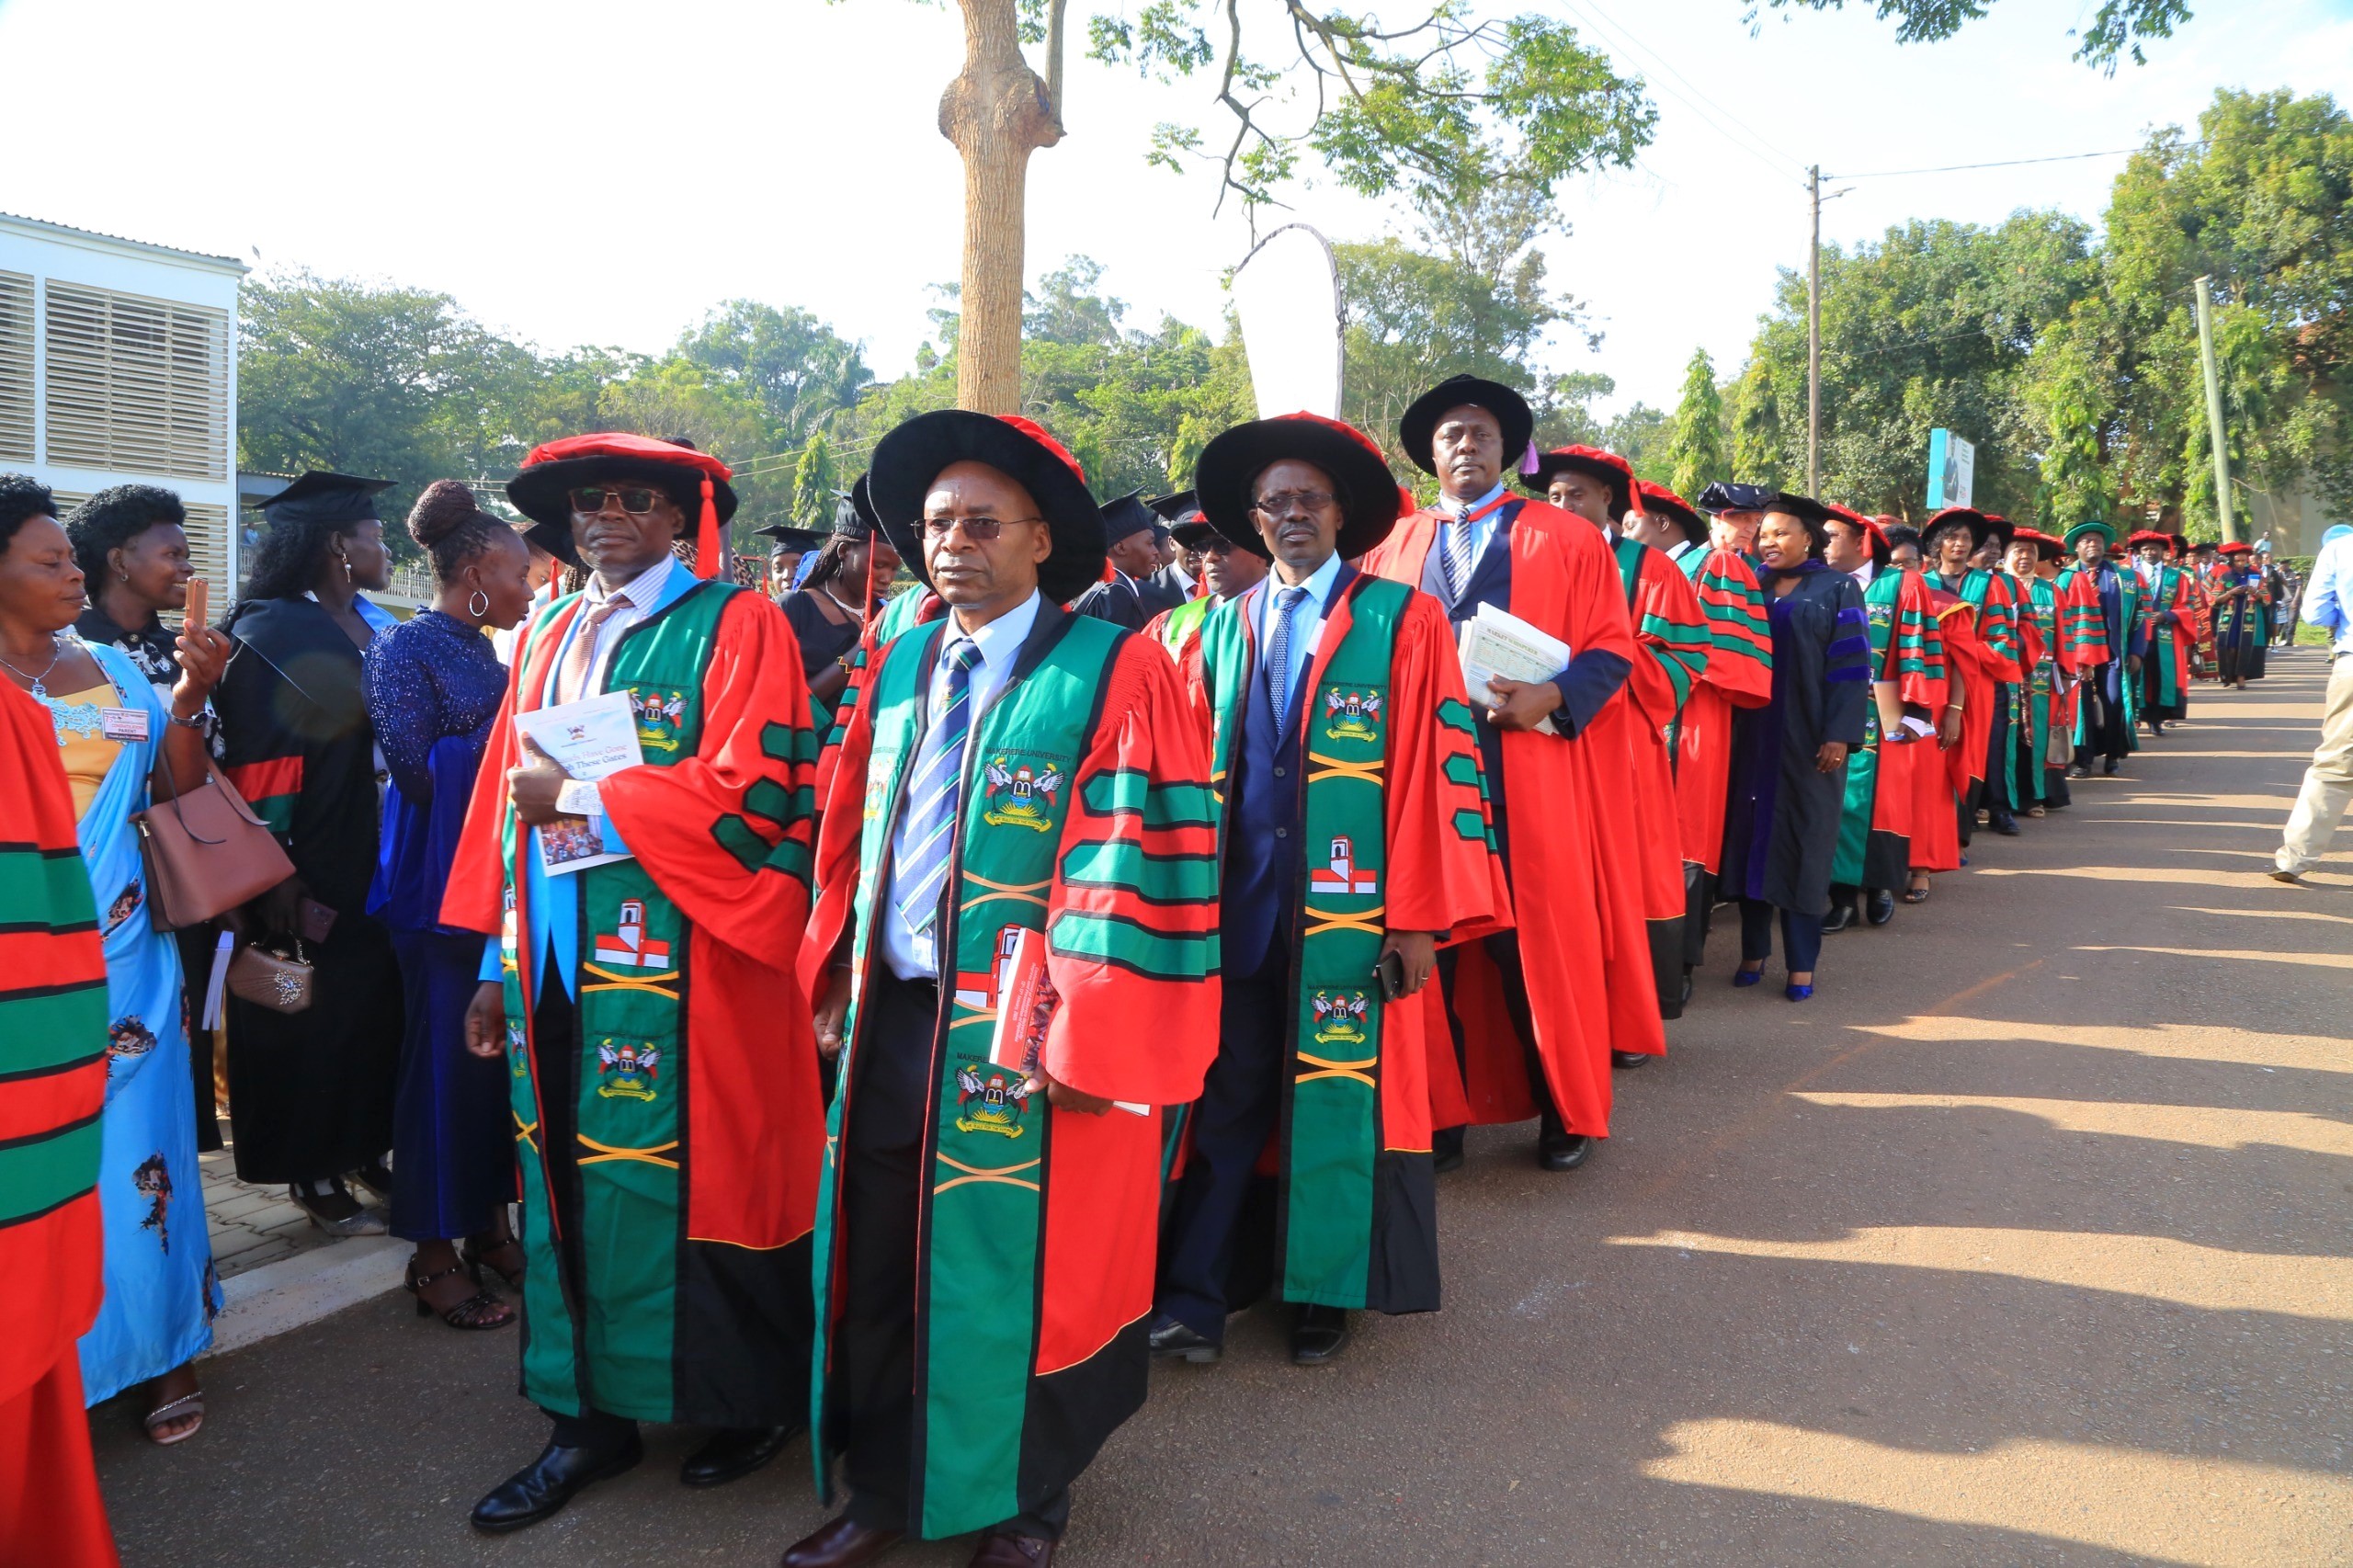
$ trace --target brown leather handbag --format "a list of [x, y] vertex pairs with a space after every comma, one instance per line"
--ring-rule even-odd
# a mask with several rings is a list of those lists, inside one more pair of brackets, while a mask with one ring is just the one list
[[294, 866], [269, 829], [218, 772], [208, 767], [204, 783], [132, 815], [144, 861], [151, 920], [158, 930], [172, 930], [200, 924], [256, 898], [294, 874]]
[[227, 991], [244, 1001], [286, 1015], [299, 1014], [313, 1006], [314, 968], [307, 960], [299, 938], [295, 944], [295, 955], [292, 959], [255, 943], [240, 949], [230, 962], [225, 978]]

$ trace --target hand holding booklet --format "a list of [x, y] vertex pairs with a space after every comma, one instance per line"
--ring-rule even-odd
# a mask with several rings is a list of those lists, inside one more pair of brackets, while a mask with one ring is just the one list
[[[1042, 1053], [1053, 1015], [1061, 1001], [1046, 971], [1046, 937], [1037, 929], [1022, 929], [1005, 964], [998, 993], [998, 1013], [993, 1032], [989, 1061], [995, 1066], [1018, 1072], [1032, 1085], [1040, 1082]], [[1150, 1115], [1151, 1107], [1134, 1102], [1113, 1101], [1115, 1108], [1140, 1116]]]
[[[609, 692], [513, 716], [519, 740], [557, 764], [574, 779], [591, 783], [642, 763], [634, 718], [627, 692]], [[631, 858], [626, 850], [616, 847], [602, 816], [564, 816], [538, 829], [543, 869], [550, 874], [566, 874]]]
[[[1490, 604], [1481, 602], [1473, 618], [1463, 621], [1459, 632], [1459, 653], [1466, 691], [1472, 701], [1483, 707], [1490, 699], [1487, 682], [1496, 677], [1520, 682], [1540, 682], [1552, 680], [1569, 665], [1574, 652], [1566, 643], [1525, 620]], [[1536, 726], [1540, 733], [1558, 734], [1549, 717]]]

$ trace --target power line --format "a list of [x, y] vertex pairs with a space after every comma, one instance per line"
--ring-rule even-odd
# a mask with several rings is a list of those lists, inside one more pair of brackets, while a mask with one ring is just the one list
[[1854, 174], [1842, 172], [1826, 177], [1844, 179], [1901, 176], [2006, 167], [2127, 154], [2144, 150], [2138, 146], [2131, 148], [1955, 165]]
[[[1654, 78], [1650, 85], [1685, 106], [1719, 134], [1784, 178], [1794, 178], [1793, 171], [1804, 167], [1797, 160], [1781, 152], [1726, 110], [1706, 105], [1704, 91], [1683, 76], [1667, 59], [1643, 44], [1620, 24], [1600, 13], [1597, 6], [1590, 9], [1574, 0], [1563, 0], [1563, 6], [1596, 30], [1644, 58], [1691, 90], [1699, 98], [1689, 98]], [[1727, 127], [1725, 121], [1740, 128], [1738, 132]]]

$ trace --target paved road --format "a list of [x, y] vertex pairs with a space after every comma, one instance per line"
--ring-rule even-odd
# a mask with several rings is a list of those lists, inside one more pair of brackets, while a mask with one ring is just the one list
[[[2353, 855], [2340, 853], [2305, 891], [2262, 877], [2317, 722], [2321, 665], [2300, 650], [2252, 693], [2199, 693], [2195, 721], [2019, 840], [1980, 839], [1979, 862], [1888, 927], [1833, 937], [1814, 1002], [1728, 988], [1729, 940], [1664, 1062], [1620, 1080], [1617, 1136], [1583, 1173], [1537, 1172], [1522, 1129], [1473, 1136], [1470, 1166], [1442, 1188], [1447, 1311], [1370, 1324], [1340, 1365], [1294, 1370], [1269, 1313], [1241, 1318], [1222, 1366], [1157, 1369], [1152, 1400], [1082, 1482], [1066, 1560], [1079, 1564], [2047, 1563], [2352, 1562], [2353, 1366]], [[522, 1537], [480, 1541], [462, 1522], [474, 1495], [537, 1449], [543, 1425], [513, 1392], [513, 1337], [452, 1334], [390, 1297], [209, 1365], [210, 1426], [186, 1448], [152, 1449], [119, 1405], [99, 1413], [101, 1465], [129, 1564], [150, 1565], [763, 1563], [818, 1519], [801, 1446], [774, 1470], [713, 1495], [687, 1494], [669, 1473], [690, 1435], [659, 1433], [649, 1463]], [[902, 1551], [894, 1563], [961, 1563], [957, 1543]]]

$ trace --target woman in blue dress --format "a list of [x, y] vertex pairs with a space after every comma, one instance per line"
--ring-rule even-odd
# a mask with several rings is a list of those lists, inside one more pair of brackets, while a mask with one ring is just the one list
[[505, 1218], [515, 1183], [509, 1088], [504, 1061], [475, 1057], [464, 1048], [463, 1017], [477, 985], [483, 944], [478, 933], [449, 934], [439, 924], [439, 905], [490, 726], [506, 691], [506, 674], [483, 630], [510, 628], [526, 614], [531, 595], [529, 547], [510, 527], [479, 509], [467, 485], [445, 479], [427, 487], [408, 517], [408, 530], [432, 559], [438, 589], [431, 608], [376, 637], [362, 657], [365, 700], [391, 780], [384, 801], [378, 865], [366, 911], [388, 929], [402, 975], [406, 1016], [393, 1111], [392, 1233], [416, 1243], [406, 1282], [419, 1310], [460, 1329], [494, 1329], [513, 1322], [514, 1311], [482, 1285], [483, 1262], [514, 1284], [523, 1263]]
[[86, 1042], [89, 1054], [105, 1053], [108, 1068], [98, 1182], [104, 1239], [104, 1303], [78, 1346], [85, 1402], [92, 1406], [135, 1384], [148, 1384], [145, 1429], [161, 1445], [185, 1440], [202, 1424], [203, 1406], [191, 1362], [209, 1344], [222, 1297], [211, 1260], [198, 1159], [178, 953], [170, 935], [153, 926], [132, 813], [204, 778], [209, 764], [200, 715], [228, 658], [228, 641], [215, 631], [176, 640], [181, 672], [166, 703], [127, 653], [67, 631], [83, 609], [84, 575], [46, 491], [28, 479], [0, 476], [0, 670], [50, 710], [69, 782], [104, 950], [108, 995], [107, 1037]]

